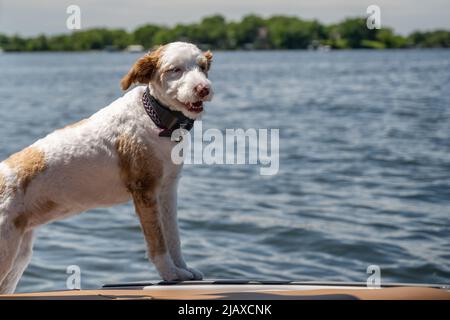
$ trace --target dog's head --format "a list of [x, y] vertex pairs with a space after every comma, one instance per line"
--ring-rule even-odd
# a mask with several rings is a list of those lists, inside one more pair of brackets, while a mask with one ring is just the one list
[[212, 60], [212, 55], [210, 51], [202, 52], [199, 48], [192, 44], [183, 42], [175, 42], [160, 47], [137, 60], [126, 76], [122, 79], [121, 84], [123, 90], [127, 89], [134, 83], [139, 83], [151, 85], [153, 96], [163, 104], [174, 110], [180, 111], [189, 118], [196, 119], [203, 111], [203, 102], [212, 100], [213, 93], [208, 75]]

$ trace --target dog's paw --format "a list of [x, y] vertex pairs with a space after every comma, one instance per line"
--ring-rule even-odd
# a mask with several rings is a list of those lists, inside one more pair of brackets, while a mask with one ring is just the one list
[[195, 276], [190, 270], [180, 268], [176, 268], [177, 279], [176, 280], [182, 281], [193, 280]]
[[194, 280], [195, 276], [192, 272], [186, 269], [176, 267], [171, 270], [171, 272], [163, 273], [161, 274], [162, 278], [166, 281], [181, 281]]
[[194, 277], [193, 280], [202, 280], [204, 275], [203, 274], [203, 273], [198, 270], [194, 268], [192, 268], [186, 267], [187, 270], [192, 273]]

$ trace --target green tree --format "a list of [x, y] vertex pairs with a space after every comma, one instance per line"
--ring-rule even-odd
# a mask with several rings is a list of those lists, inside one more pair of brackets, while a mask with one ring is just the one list
[[303, 49], [320, 44], [329, 45], [335, 49], [358, 48], [368, 48], [373, 49], [417, 47], [422, 48], [450, 48], [450, 32], [445, 30], [438, 30], [426, 32], [414, 32], [407, 37], [396, 34], [389, 28], [369, 30], [366, 25], [366, 18], [348, 18], [339, 23], [325, 26], [316, 20], [303, 20], [297, 17], [289, 16], [275, 16], [265, 19], [256, 15], [247, 15], [240, 21], [227, 21], [222, 15], [212, 15], [204, 18], [199, 23], [185, 24], [178, 24], [173, 27], [168, 27], [149, 24], [141, 26], [130, 33], [121, 29], [96, 28], [67, 34], [49, 36], [41, 35], [29, 38], [24, 38], [17, 35], [9, 36], [0, 34], [0, 47], [7, 51], [66, 51], [99, 50], [110, 48], [124, 49], [131, 44], [140, 44], [147, 48], [175, 41], [187, 41], [212, 49]]
[[346, 39], [347, 45], [351, 48], [365, 48], [363, 40], [376, 41], [378, 30], [376, 29], [371, 30], [367, 28], [366, 24], [366, 20], [363, 18], [349, 18], [336, 25], [335, 31], [339, 34], [339, 38]]
[[407, 39], [399, 35], [395, 35], [392, 29], [388, 28], [381, 28], [377, 34], [376, 39], [383, 44], [383, 47], [388, 48], [405, 48], [408, 44], [408, 43]]
[[410, 42], [416, 47], [425, 48], [450, 48], [450, 32], [443, 30], [434, 30], [436, 31], [424, 32], [413, 32], [409, 37]]
[[273, 48], [278, 49], [305, 49], [311, 44], [313, 40], [318, 40], [321, 36], [323, 32], [320, 27], [316, 22], [306, 21], [301, 20], [295, 17], [275, 16], [267, 20], [268, 31], [270, 42]]
[[146, 48], [149, 49], [156, 45], [155, 40], [155, 35], [163, 29], [162, 27], [156, 25], [148, 24], [137, 28], [133, 33], [133, 40], [136, 44], [140, 44]]
[[259, 33], [260, 28], [265, 26], [265, 22], [261, 17], [254, 15], [248, 15], [243, 18], [241, 22], [234, 25], [234, 29], [232, 34], [234, 38], [234, 43], [236, 47], [242, 48], [253, 44], [257, 40]]
[[49, 45], [47, 39], [48, 38], [44, 35], [40, 35], [35, 38], [34, 38], [27, 40], [26, 45], [26, 50], [29, 51], [45, 51], [49, 50]]
[[220, 15], [213, 15], [215, 16], [205, 17], [198, 26], [197, 30], [192, 30], [196, 33], [191, 35], [194, 41], [198, 43], [212, 46], [218, 48], [227, 48], [227, 25], [224, 17]]

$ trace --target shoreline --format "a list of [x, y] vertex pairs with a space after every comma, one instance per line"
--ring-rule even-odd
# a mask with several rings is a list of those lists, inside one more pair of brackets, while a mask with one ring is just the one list
[[[414, 47], [410, 48], [385, 48], [381, 49], [369, 48], [354, 48], [338, 49], [322, 50], [300, 49], [254, 49], [250, 50], [246, 49], [209, 49], [215, 52], [232, 53], [234, 52], [239, 53], [260, 53], [265, 52], [269, 53], [280, 52], [305, 52], [318, 53], [341, 52], [348, 52], [352, 51], [361, 52], [372, 52], [395, 51], [438, 51], [440, 50], [445, 51], [450, 50], [450, 48], [446, 47], [420, 48], [422, 47]], [[2, 51], [0, 47], [0, 54], [16, 54], [21, 53], [25, 54], [34, 53], [75, 53], [89, 53], [96, 54], [100, 53], [111, 54], [143, 54], [149, 52], [151, 49], [138, 52], [130, 52], [123, 50], [112, 51], [104, 50], [49, 50], [9, 51]]]

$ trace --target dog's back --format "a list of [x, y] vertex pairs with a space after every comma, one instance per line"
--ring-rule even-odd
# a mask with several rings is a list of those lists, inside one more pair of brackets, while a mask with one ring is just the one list
[[[139, 126], [135, 100], [139, 95], [140, 88], [136, 88], [89, 118], [57, 130], [0, 163], [0, 205], [2, 209], [0, 216], [4, 218], [6, 212], [14, 211], [18, 215], [25, 211], [29, 215], [43, 208], [57, 210], [62, 215], [78, 212], [92, 207], [109, 206], [126, 201], [129, 197], [121, 180], [118, 168], [118, 159], [116, 149], [116, 142], [118, 137], [132, 130], [133, 126]], [[33, 224], [43, 224], [48, 216], [40, 212], [39, 218], [34, 218]]]

